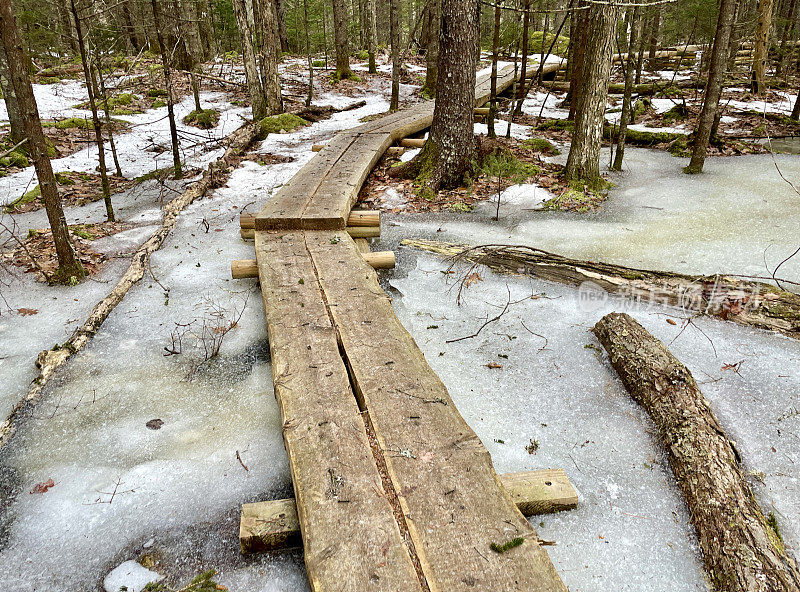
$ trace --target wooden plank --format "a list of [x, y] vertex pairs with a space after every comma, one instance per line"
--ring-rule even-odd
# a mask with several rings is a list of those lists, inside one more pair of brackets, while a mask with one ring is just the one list
[[[487, 450], [457, 411], [446, 389], [396, 316], [372, 269], [366, 265], [350, 237], [331, 242], [329, 233], [318, 233], [306, 239], [361, 407], [365, 409], [382, 451], [426, 580], [432, 592], [490, 590], [537, 592], [567, 592], [533, 529], [501, 486]], [[503, 544], [520, 536], [524, 542], [502, 554], [490, 551], [492, 543]]]
[[283, 433], [294, 488], [305, 551], [305, 561], [311, 589], [316, 592], [339, 591], [421, 591], [421, 584], [401, 536], [386, 495], [338, 346], [336, 334], [332, 326], [306, 245], [304, 232], [256, 232], [255, 243], [263, 300], [268, 330], [274, 388], [283, 422]]
[[[286, 229], [298, 229], [304, 226], [305, 212], [310, 201], [321, 184], [358, 136], [348, 132], [344, 132], [337, 135], [318, 153], [286, 184], [278, 190], [255, 217], [255, 230]], [[334, 229], [345, 228], [346, 220], [336, 220], [335, 226], [325, 226], [325, 228]]]
[[334, 228], [343, 228], [339, 223], [346, 224], [352, 208], [356, 203], [360, 189], [369, 173], [393, 140], [389, 133], [373, 133], [356, 135], [347, 152], [347, 156], [338, 160], [323, 179], [308, 202], [303, 213], [302, 228], [311, 229]]
[[[243, 504], [240, 522], [240, 545], [243, 553], [260, 552], [301, 545], [300, 528], [294, 499], [282, 499]], [[526, 516], [557, 512], [577, 508], [578, 500], [577, 493], [570, 483], [563, 469], [545, 469], [504, 474], [500, 476], [501, 482], [520, 511]]]

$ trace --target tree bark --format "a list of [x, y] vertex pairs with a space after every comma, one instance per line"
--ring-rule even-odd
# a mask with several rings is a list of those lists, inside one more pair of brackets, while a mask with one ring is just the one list
[[390, 28], [391, 46], [392, 68], [392, 77], [390, 107], [390, 111], [396, 111], [399, 107], [399, 95], [400, 59], [400, 4], [399, 0], [390, 0]]
[[702, 172], [713, 124], [719, 104], [727, 63], [729, 45], [736, 0], [720, 0], [717, 27], [702, 108], [695, 131], [694, 143], [690, 163], [683, 171], [689, 174], [694, 174]]
[[490, 87], [490, 106], [487, 124], [489, 138], [496, 138], [495, 127], [495, 117], [497, 110], [497, 73], [498, 63], [499, 41], [502, 8], [497, 4], [494, 13], [494, 22], [492, 42], [492, 65]]
[[364, 13], [365, 35], [366, 46], [368, 54], [368, 72], [372, 74], [377, 74], [376, 62], [377, 42], [376, 11], [376, 0], [364, 0]]
[[247, 85], [251, 100], [251, 107], [254, 120], [260, 120], [267, 116], [267, 108], [266, 99], [259, 75], [249, 20], [244, 0], [231, 0], [238, 26]]
[[653, 12], [652, 25], [650, 30], [649, 47], [649, 59], [651, 62], [649, 67], [653, 69], [655, 65], [654, 62], [660, 41], [661, 25], [665, 10], [665, 5], [662, 4], [657, 6], [652, 7]]
[[96, 143], [98, 148], [99, 169], [101, 178], [101, 187], [108, 221], [113, 222], [115, 218], [112, 204], [105, 157], [105, 150], [101, 124], [95, 98], [95, 86], [85, 46], [85, 40], [83, 36], [81, 20], [78, 14], [75, 0], [71, 0], [71, 10], [75, 23], [77, 39], [86, 84]]
[[[525, 10], [523, 17], [523, 22], [521, 48], [521, 53], [520, 80], [523, 81], [526, 79], [526, 75], [529, 47], [529, 32], [531, 16], [529, 10], [530, 10], [531, 0], [523, 0], [523, 10]], [[519, 86], [517, 97], [519, 99], [524, 99], [523, 93], [526, 85], [522, 82]], [[518, 112], [521, 112], [521, 101], [518, 107]]]
[[455, 187], [462, 183], [476, 152], [476, 145], [473, 128], [473, 115], [475, 104], [475, 78], [476, 54], [473, 50], [478, 30], [477, 23], [477, 0], [442, 0], [442, 21], [440, 29], [437, 96], [429, 138], [419, 154], [396, 172], [416, 178], [424, 185], [424, 191], [435, 193], [441, 187]]
[[348, 9], [346, 0], [333, 0], [334, 34], [336, 60], [336, 79], [342, 79], [352, 78], [352, 74], [349, 63], [349, 56]]
[[26, 138], [24, 122], [11, 78], [5, 53], [0, 45], [0, 83], [9, 118], [10, 128], [10, 137], [14, 145]]
[[280, 42], [276, 0], [260, 0], [258, 4], [260, 8], [261, 46], [262, 83], [266, 101], [267, 115], [274, 115], [283, 112], [283, 105], [278, 65], [280, 50]]
[[52, 232], [59, 266], [54, 279], [58, 281], [69, 282], [74, 278], [79, 279], [86, 275], [74, 251], [63, 211], [55, 177], [47, 152], [47, 144], [42, 128], [38, 110], [28, 72], [25, 66], [27, 62], [13, 7], [12, 0], [0, 0], [0, 36], [8, 63], [10, 75], [24, 124], [30, 156], [33, 161], [48, 219]]
[[635, 49], [639, 43], [639, 37], [641, 33], [641, 7], [635, 6], [632, 10], [630, 21], [630, 34], [627, 59], [625, 67], [625, 84], [622, 110], [620, 115], [616, 154], [612, 167], [613, 170], [621, 171], [624, 157], [625, 143], [628, 124], [631, 118], [632, 109], [631, 100], [635, 69]]
[[[587, 47], [587, 35], [589, 22], [587, 10], [583, 9], [572, 13], [571, 20], [570, 38], [573, 46], [569, 62], [570, 66], [570, 88], [568, 93], [569, 105], [569, 112], [568, 119], [574, 120], [578, 103], [584, 87], [581, 80]], [[583, 0], [579, 0], [576, 7], [583, 8], [588, 5]]]
[[706, 568], [715, 589], [724, 592], [786, 592], [800, 590], [800, 572], [794, 559], [788, 555], [776, 528], [769, 523], [758, 504], [740, 468], [741, 460], [733, 442], [727, 437], [691, 374], [664, 345], [627, 314], [611, 313], [597, 322], [593, 331], [609, 354], [610, 361], [629, 393], [650, 415], [657, 429], [658, 436], [667, 452], [670, 465], [687, 504], [691, 520], [697, 533]]
[[287, 33], [285, 19], [285, 13], [283, 0], [275, 0], [275, 5], [277, 22], [278, 34], [280, 45], [280, 52], [289, 52], [288, 38]]
[[711, 316], [745, 326], [780, 332], [788, 337], [800, 340], [800, 295], [767, 284], [724, 275], [696, 276], [664, 271], [636, 269], [602, 262], [577, 260], [546, 252], [532, 247], [505, 245], [486, 245], [471, 247], [428, 240], [406, 240], [403, 245], [440, 254], [454, 261], [468, 261], [486, 266], [496, 271], [534, 276], [544, 280], [575, 286], [591, 282], [598, 292], [617, 294], [648, 305], [652, 303], [680, 308], [686, 313]]
[[591, 184], [600, 181], [599, 156], [602, 140], [602, 133], [611, 65], [614, 35], [618, 13], [618, 7], [614, 5], [592, 4], [588, 11], [587, 47], [583, 62], [581, 81], [583, 91], [579, 95], [575, 118], [575, 126], [565, 171], [565, 180], [569, 182], [583, 180]]
[[442, 0], [429, 0], [427, 7], [428, 11], [426, 17], [426, 29], [428, 32], [428, 43], [426, 49], [426, 78], [422, 90], [423, 96], [430, 98], [434, 97], [436, 93], [438, 68], [441, 21], [441, 14]]
[[769, 42], [773, 8], [773, 0], [758, 0], [758, 16], [755, 45], [753, 68], [753, 91], [758, 95], [763, 95], [766, 88], [765, 78], [768, 58]]
[[787, 7], [787, 12], [784, 19], [782, 28], [781, 41], [779, 52], [778, 63], [776, 67], [776, 78], [784, 74], [785, 60], [787, 52], [787, 47], [790, 33], [792, 29], [796, 4], [796, 0], [789, 0]]
[[[94, 70], [96, 71], [101, 99], [103, 102], [104, 116], [109, 142], [109, 146], [111, 150], [117, 176], [123, 177], [116, 149], [112, 128], [112, 124], [107, 92], [105, 86], [104, 79], [101, 68], [102, 65], [99, 59], [96, 62]], [[97, 86], [95, 86], [95, 95], [97, 95]], [[94, 76], [91, 83], [95, 84]]]
[[176, 123], [174, 113], [174, 97], [171, 76], [171, 71], [161, 29], [159, 13], [156, 0], [151, 0], [152, 6], [155, 29], [160, 51], [166, 90], [166, 98], [172, 145], [174, 176], [177, 180], [182, 177], [182, 170], [180, 157]]
[[793, 110], [790, 116], [791, 119], [795, 121], [800, 121], [800, 91], [799, 91], [794, 103]]

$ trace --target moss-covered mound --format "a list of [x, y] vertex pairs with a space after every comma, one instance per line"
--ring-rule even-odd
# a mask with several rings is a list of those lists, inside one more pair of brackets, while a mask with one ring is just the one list
[[209, 129], [215, 127], [219, 120], [219, 113], [213, 109], [205, 109], [201, 110], [194, 110], [184, 117], [184, 123], [202, 129]]
[[258, 138], [263, 140], [271, 133], [289, 132], [309, 124], [306, 120], [296, 115], [288, 113], [284, 113], [278, 115], [267, 117], [259, 121], [259, 131]]

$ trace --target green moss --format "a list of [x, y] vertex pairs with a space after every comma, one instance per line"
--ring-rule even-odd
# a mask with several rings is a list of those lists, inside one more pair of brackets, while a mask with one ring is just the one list
[[170, 167], [159, 168], [139, 176], [134, 179], [134, 183], [138, 184], [149, 180], [166, 178], [168, 176], [174, 171], [174, 166], [168, 166]]
[[30, 165], [27, 155], [23, 153], [20, 149], [18, 149], [11, 152], [6, 156], [0, 159], [0, 166], [7, 167], [11, 166], [24, 168]]
[[691, 156], [691, 150], [688, 143], [688, 138], [684, 136], [675, 140], [671, 142], [667, 149], [670, 154], [676, 157], [686, 158]]
[[164, 97], [168, 96], [166, 90], [159, 88], [155, 88], [153, 89], [149, 89], [147, 92], [147, 96], [151, 98]]
[[58, 129], [73, 129], [77, 128], [82, 129], [93, 129], [93, 123], [91, 119], [73, 117], [52, 122], [43, 122], [43, 127], [54, 127]]
[[47, 85], [59, 83], [61, 80], [61, 78], [54, 76], [50, 77], [40, 77], [39, 79], [39, 83], [42, 84]]
[[90, 240], [94, 240], [94, 235], [84, 230], [75, 228], [77, 229], [72, 229], [72, 234], [84, 239]]
[[292, 131], [300, 127], [307, 126], [309, 122], [293, 114], [286, 113], [264, 118], [259, 123], [260, 128], [258, 138], [263, 139], [267, 137], [270, 133], [279, 133], [285, 131]]
[[448, 209], [453, 212], [463, 213], [467, 213], [473, 211], [473, 207], [468, 204], [461, 202], [457, 202], [447, 205]]
[[4, 206], [3, 210], [6, 212], [12, 212], [19, 207], [23, 205], [31, 202], [37, 199], [41, 196], [41, 188], [38, 184], [33, 188], [15, 200]]
[[522, 146], [543, 154], [550, 156], [560, 155], [560, 151], [548, 140], [544, 138], [533, 138], [522, 141]]
[[684, 104], [680, 103], [675, 105], [663, 114], [664, 121], [669, 123], [680, 120], [683, 120], [690, 115], [688, 108]]
[[342, 80], [346, 79], [351, 80], [355, 82], [361, 82], [361, 78], [351, 71], [348, 75], [343, 75], [338, 71], [330, 74], [330, 80], [331, 84], [336, 84]]
[[775, 512], [770, 512], [766, 520], [767, 531], [771, 542], [776, 549], [782, 554], [785, 552], [784, 543], [780, 530]]
[[642, 115], [644, 115], [651, 106], [651, 100], [647, 97], [638, 99], [634, 104], [632, 111], [632, 122], [636, 122]]
[[[556, 55], [565, 56], [567, 55], [569, 43], [569, 37], [560, 35], [556, 43], [553, 48], [552, 53]], [[542, 40], [544, 33], [541, 31], [535, 31], [530, 34], [530, 40], [529, 45], [535, 53], [540, 53], [543, 45]], [[552, 33], [547, 32], [544, 41], [545, 52], [549, 49], [555, 37], [556, 36]]]
[[184, 123], [188, 124], [192, 124], [202, 129], [209, 129], [215, 127], [219, 120], [219, 114], [216, 110], [210, 109], [205, 109], [203, 110], [194, 110], [184, 117]]
[[553, 119], [545, 121], [538, 125], [536, 129], [545, 131], [552, 130], [567, 131], [572, 132], [574, 128], [574, 122], [570, 120], [564, 119]]
[[315, 60], [313, 61], [312, 62], [312, 67], [324, 67], [325, 65], [325, 61], [323, 60]]
[[362, 50], [358, 52], [357, 51], [356, 57], [360, 60], [368, 60], [369, 58], [369, 54], [367, 50]]
[[166, 101], [165, 101], [161, 99], [157, 99], [152, 103], [152, 107], [153, 109], [157, 109], [163, 107], [167, 105]]
[[503, 553], [509, 550], [518, 546], [522, 545], [524, 541], [524, 537], [517, 537], [502, 544], [494, 543], [496, 542], [491, 543], [490, 548], [493, 551], [497, 553]]

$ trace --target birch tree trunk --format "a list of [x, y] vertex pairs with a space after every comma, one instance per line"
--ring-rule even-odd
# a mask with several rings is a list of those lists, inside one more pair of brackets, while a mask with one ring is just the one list
[[59, 265], [54, 280], [64, 282], [70, 282], [72, 278], [81, 279], [85, 274], [72, 245], [55, 178], [47, 151], [47, 146], [28, 72], [24, 66], [27, 62], [23, 49], [23, 44], [14, 14], [12, 0], [0, 0], [0, 37], [8, 62], [9, 71], [24, 124], [30, 156], [33, 162], [54, 240], [55, 249]]
[[588, 11], [587, 47], [583, 62], [581, 81], [582, 91], [579, 95], [576, 110], [574, 131], [565, 171], [565, 179], [568, 183], [577, 180], [592, 184], [600, 181], [599, 156], [602, 140], [602, 133], [611, 65], [613, 41], [618, 14], [618, 7], [614, 5], [592, 4]]
[[694, 143], [690, 163], [683, 171], [688, 174], [696, 174], [702, 172], [713, 125], [717, 111], [727, 64], [728, 52], [736, 0], [720, 0], [717, 27], [712, 53], [702, 108], [695, 131]]

